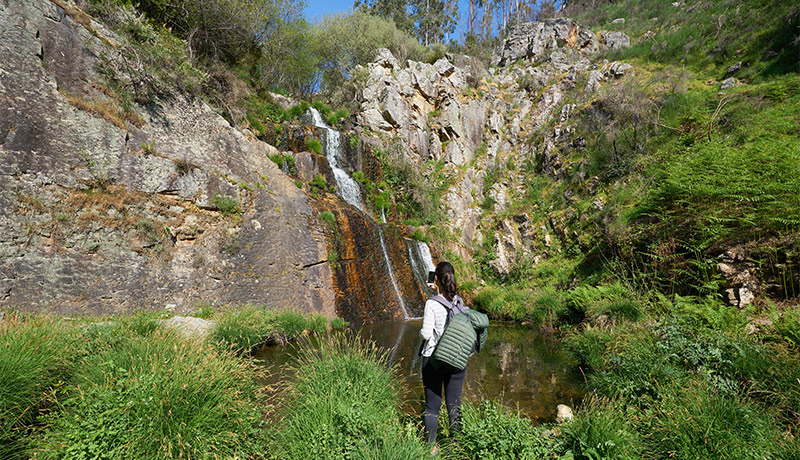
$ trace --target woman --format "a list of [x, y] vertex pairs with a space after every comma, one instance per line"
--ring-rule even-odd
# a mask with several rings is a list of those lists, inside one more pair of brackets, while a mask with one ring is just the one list
[[[444, 367], [436, 368], [432, 365], [430, 358], [438, 342], [444, 331], [448, 315], [448, 307], [443, 304], [451, 304], [455, 313], [465, 309], [463, 302], [457, 294], [457, 286], [453, 266], [447, 262], [440, 262], [435, 269], [434, 287], [438, 295], [427, 300], [425, 305], [422, 329], [419, 334], [427, 341], [422, 351], [422, 374], [426, 403], [424, 415], [424, 422], [427, 441], [431, 446], [435, 445], [443, 387], [452, 433], [458, 432], [460, 428], [459, 421], [459, 408], [466, 370], [455, 372], [446, 371]], [[439, 449], [434, 447], [434, 453]]]

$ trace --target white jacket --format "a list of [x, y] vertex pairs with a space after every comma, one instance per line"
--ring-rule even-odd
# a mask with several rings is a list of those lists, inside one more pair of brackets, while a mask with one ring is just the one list
[[447, 314], [447, 309], [437, 301], [428, 299], [425, 303], [422, 329], [420, 330], [420, 334], [427, 342], [422, 353], [422, 357], [430, 357], [435, 349], [439, 339], [443, 334], [446, 322]]

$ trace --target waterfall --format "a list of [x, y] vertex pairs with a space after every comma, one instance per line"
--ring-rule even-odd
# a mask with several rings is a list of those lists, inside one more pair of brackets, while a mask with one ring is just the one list
[[396, 281], [394, 274], [394, 270], [386, 248], [383, 231], [382, 227], [378, 226], [380, 244], [384, 260], [393, 286], [397, 296], [404, 315], [403, 319], [406, 320], [410, 319], [406, 306]]
[[406, 245], [408, 250], [409, 258], [415, 276], [420, 286], [426, 286], [428, 271], [435, 271], [435, 265], [432, 258], [429, 246], [424, 242], [410, 239], [406, 239]]
[[310, 108], [312, 116], [312, 121], [315, 126], [324, 130], [326, 134], [325, 153], [329, 164], [333, 171], [336, 182], [338, 194], [347, 202], [362, 211], [364, 210], [359, 186], [339, 164], [339, 158], [342, 154], [341, 149], [341, 134], [337, 131], [329, 127], [322, 118], [319, 112], [314, 108]]

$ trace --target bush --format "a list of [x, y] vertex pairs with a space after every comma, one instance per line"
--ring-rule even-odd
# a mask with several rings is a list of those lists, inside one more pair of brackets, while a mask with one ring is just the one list
[[320, 140], [311, 138], [313, 139], [306, 139], [305, 144], [306, 149], [311, 152], [313, 153], [320, 154], [322, 153], [322, 145]]
[[224, 215], [229, 216], [238, 216], [242, 214], [242, 210], [238, 201], [233, 197], [226, 196], [218, 194], [213, 197], [212, 204]]
[[231, 355], [221, 354], [169, 332], [157, 331], [145, 337], [122, 328], [116, 330], [117, 343], [100, 347], [80, 361], [60, 403], [61, 411], [49, 417], [50, 429], [45, 433], [41, 448], [45, 458], [64, 459], [88, 458], [125, 459], [195, 458], [200, 459], [247, 457], [260, 450], [261, 422], [256, 394], [257, 372], [253, 366]]
[[37, 415], [50, 396], [50, 391], [55, 389], [69, 376], [69, 366], [75, 344], [63, 322], [47, 317], [36, 317], [26, 320], [12, 317], [0, 322], [0, 345], [3, 349], [0, 353], [0, 458], [6, 459], [25, 458], [25, 452], [28, 446], [28, 426], [37, 422]]
[[284, 391], [284, 408], [274, 440], [273, 458], [310, 458], [323, 459], [376, 458], [368, 452], [375, 447], [381, 452], [399, 456], [383, 458], [423, 458], [426, 448], [420, 438], [405, 431], [400, 423], [398, 405], [400, 396], [399, 383], [394, 367], [389, 364], [386, 351], [354, 335], [338, 333], [319, 340], [306, 342], [289, 372], [295, 376]]
[[457, 443], [455, 448], [460, 458], [480, 460], [486, 459], [497, 460], [530, 460], [546, 458], [560, 458], [558, 454], [561, 449], [561, 442], [556, 438], [542, 433], [550, 427], [533, 427], [530, 420], [510, 410], [497, 401], [487, 400], [476, 406], [468, 402], [461, 405], [462, 429], [456, 436]]
[[320, 213], [319, 218], [329, 226], [334, 226], [336, 222], [336, 219], [334, 214], [333, 213], [328, 211], [323, 211], [325, 212]]

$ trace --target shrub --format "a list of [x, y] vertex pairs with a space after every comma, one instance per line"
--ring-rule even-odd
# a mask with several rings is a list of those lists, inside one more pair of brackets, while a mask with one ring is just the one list
[[24, 452], [27, 448], [29, 431], [25, 428], [37, 422], [37, 414], [50, 395], [49, 391], [55, 388], [68, 377], [70, 360], [75, 345], [62, 321], [46, 317], [34, 317], [27, 320], [12, 317], [0, 322], [0, 405], [0, 458], [6, 459], [25, 458]]
[[229, 216], [237, 216], [241, 214], [242, 210], [238, 201], [233, 197], [216, 194], [212, 200], [212, 204], [224, 215]]
[[61, 411], [49, 417], [50, 428], [45, 434], [41, 449], [46, 458], [63, 459], [88, 458], [122, 459], [193, 458], [201, 459], [247, 457], [258, 451], [261, 421], [256, 394], [257, 373], [254, 366], [231, 355], [223, 354], [165, 331], [155, 331], [147, 337], [117, 329], [117, 345], [100, 347], [80, 361], [61, 401]]
[[530, 420], [510, 410], [497, 401], [487, 400], [475, 405], [468, 402], [461, 405], [462, 429], [456, 436], [457, 443], [455, 448], [461, 458], [480, 460], [484, 459], [501, 460], [531, 460], [545, 458], [559, 458], [558, 454], [561, 449], [560, 441], [553, 436], [547, 436], [543, 432], [550, 427], [533, 427]]
[[310, 139], [306, 139], [305, 144], [307, 150], [313, 153], [320, 154], [322, 153], [322, 145], [320, 141], [321, 140], [311, 138]]
[[328, 225], [331, 226], [335, 225], [336, 221], [335, 215], [331, 212], [327, 211], [323, 211], [325, 212], [320, 213], [319, 218], [323, 221]]
[[610, 284], [596, 287], [583, 285], [575, 288], [568, 295], [569, 304], [573, 310], [584, 313], [592, 318], [596, 318], [602, 315], [606, 315], [616, 318], [626, 319], [635, 321], [641, 317], [642, 313], [636, 298], [627, 288], [618, 281]]
[[431, 242], [430, 241], [430, 237], [424, 233], [424, 231], [418, 228], [414, 229], [410, 235], [410, 238], [417, 241], [421, 241], [427, 243]]
[[284, 407], [275, 437], [273, 458], [311, 458], [324, 459], [375, 458], [368, 451], [376, 447], [381, 452], [390, 452], [400, 456], [391, 458], [422, 458], [426, 448], [417, 436], [408, 434], [400, 424], [398, 406], [400, 394], [398, 378], [395, 374], [395, 368], [389, 364], [386, 351], [352, 334], [333, 334], [318, 341], [312, 339], [302, 347], [290, 371], [294, 376], [284, 391]]
[[776, 330], [780, 336], [794, 347], [800, 347], [800, 310], [796, 309], [787, 310], [774, 321], [774, 325]]
[[565, 344], [567, 349], [581, 364], [593, 369], [602, 369], [606, 354], [610, 352], [611, 345], [617, 340], [619, 333], [609, 329], [587, 326], [583, 330], [570, 332], [565, 339]]
[[315, 174], [312, 180], [308, 184], [313, 188], [324, 190], [327, 188], [327, 183], [324, 177], [320, 174]]

